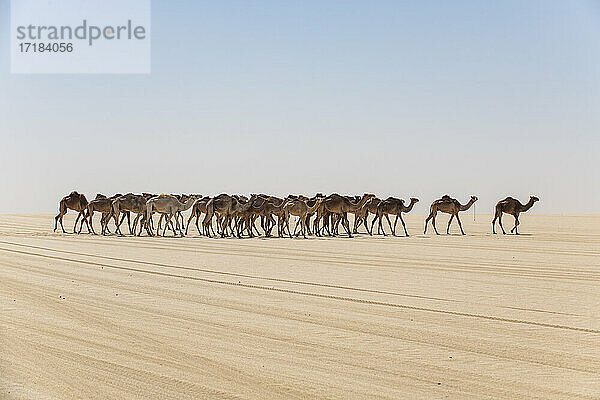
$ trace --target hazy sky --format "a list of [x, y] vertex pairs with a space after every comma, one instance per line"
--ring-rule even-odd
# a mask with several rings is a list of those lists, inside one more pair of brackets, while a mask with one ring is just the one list
[[192, 192], [205, 194], [264, 192], [274, 194], [332, 192], [354, 194], [372, 192], [382, 196], [419, 197], [421, 201], [415, 212], [424, 213], [430, 201], [446, 192], [465, 202], [471, 194], [479, 195], [478, 212], [490, 211], [497, 200], [511, 194], [526, 201], [531, 193], [540, 197], [536, 212], [555, 213], [600, 212], [600, 1], [592, 1], [298, 1], [152, 1], [152, 73], [148, 75], [11, 75], [9, 55], [9, 0], [0, 0], [0, 213], [57, 212], [59, 199], [75, 188], [93, 198], [97, 192]]

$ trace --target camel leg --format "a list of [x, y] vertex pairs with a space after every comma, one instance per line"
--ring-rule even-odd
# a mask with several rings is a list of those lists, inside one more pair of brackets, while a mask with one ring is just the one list
[[[91, 229], [92, 234], [96, 235], [96, 233], [93, 227], [93, 212], [91, 209], [88, 213], [89, 223], [89, 225]], [[104, 218], [104, 214], [101, 219], [101, 226], [102, 224], [102, 219]]]
[[81, 217], [81, 211], [77, 216], [73, 229], [73, 233], [76, 233], [76, 226], [78, 222], [80, 217]]
[[[122, 233], [120, 230], [119, 213], [120, 212], [115, 212], [117, 213], [113, 213], [113, 217], [115, 221], [116, 230], [115, 231], [116, 234], [122, 235]], [[121, 221], [122, 223], [122, 218]]]
[[[287, 227], [288, 233], [290, 238], [292, 238], [292, 234], [291, 234], [289, 226], [289, 222], [290, 218], [288, 214], [285, 218], [285, 226]], [[284, 233], [285, 235], [285, 230]]]
[[[168, 226], [171, 219], [171, 215], [169, 214], [166, 218], [165, 226], [163, 230], [163, 238], [166, 235], [166, 231]], [[161, 215], [161, 219], [159, 221], [159, 226], [160, 226], [163, 215], [162, 213]]]
[[498, 219], [498, 210], [496, 210], [496, 212], [492, 222], [492, 230], [493, 234], [496, 234], [495, 227], [496, 220]]
[[395, 229], [392, 229], [391, 222], [388, 215], [389, 214], [385, 214], [386, 219], [388, 223], [390, 230], [392, 231], [392, 235], [395, 236]]
[[398, 216], [402, 224], [405, 234], [406, 237], [410, 236], [409, 235], [406, 228], [405, 222], [402, 217], [402, 215], [400, 212]]
[[515, 224], [513, 228], [511, 230], [511, 234], [514, 230], [514, 234], [519, 235], [517, 226], [520, 224], [518, 219], [518, 215], [514, 215], [515, 220]]
[[108, 228], [108, 222], [110, 218], [110, 214], [106, 213], [107, 214], [106, 216], [103, 212], [101, 219], [100, 224], [101, 222], [101, 234], [104, 235], [105, 235], [105, 233]]
[[132, 234], [132, 230], [130, 216], [130, 212], [128, 211], [127, 210], [126, 215], [128, 223], [129, 231], [130, 229], [130, 234]]
[[451, 225], [451, 223], [454, 217], [454, 214], [452, 214], [448, 223], [447, 230], [447, 234], [449, 234], [449, 230]]
[[465, 233], [462, 227], [462, 224], [458, 214], [457, 212], [456, 217], [456, 218], [458, 222], [462, 235], [465, 235]]
[[[55, 221], [54, 232], [56, 231], [59, 219], [61, 219], [61, 227], [62, 225], [62, 221], [63, 211], [62, 206], [59, 206], [59, 214], [55, 217]], [[63, 234], [64, 232], [64, 227], [63, 229]]]
[[[383, 231], [383, 235], [386, 236], [385, 230], [382, 224], [383, 219], [382, 214], [378, 213], [376, 217], [376, 220], [378, 220], [378, 231], [377, 233], [378, 235], [382, 233]], [[375, 222], [375, 219], [374, 220]]]
[[369, 221], [365, 222], [365, 224], [367, 227], [368, 232], [372, 237], [373, 233], [374, 225], [377, 220], [377, 214], [375, 214], [371, 224], [371, 227], [369, 231], [367, 222]]
[[91, 233], [90, 226], [88, 222], [88, 218], [85, 214], [86, 209], [82, 211], [84, 218], [81, 224], [80, 228], [80, 232], [81, 232], [83, 223], [85, 222], [88, 232], [88, 234]]
[[116, 217], [115, 224], [117, 225], [119, 233], [122, 234], [120, 230], [120, 227], [123, 222], [125, 219], [128, 213], [126, 210], [124, 213], [123, 211], [123, 216], [121, 218], [119, 223], [118, 218], [118, 214]]
[[298, 236], [300, 232], [298, 232], [298, 228], [301, 226], [300, 223], [300, 218], [299, 216], [298, 220], [295, 225], [295, 229], [293, 235], [297, 237]]
[[307, 239], [306, 238], [306, 217], [302, 218], [301, 216], [300, 221], [301, 227], [303, 238]]
[[[161, 214], [160, 218], [159, 219], [157, 227], [157, 231], [156, 235], [159, 236], [160, 236], [160, 231], [164, 214]], [[165, 232], [166, 230], [166, 225], [165, 227]], [[164, 237], [164, 233], [163, 231], [163, 235]]]
[[342, 220], [343, 224], [345, 224], [347, 232], [350, 238], [352, 238], [352, 233], [350, 229], [349, 221], [345, 212], [342, 217], [344, 219]]
[[[191, 213], [186, 226], [185, 234], [187, 235], [188, 233], [189, 226], [191, 222], [191, 221], [196, 215], [195, 214], [193, 211], [192, 213]], [[196, 222], [198, 220], [196, 216], [196, 218]]]
[[397, 224], [397, 222], [399, 218], [399, 214], [396, 214], [396, 217], [394, 223], [393, 230], [392, 230], [393, 232], [394, 237], [395, 235], [395, 231]]
[[133, 226], [133, 230], [132, 233], [134, 237], [135, 235], [135, 231], [139, 217], [139, 213], [138, 216], [137, 214], [134, 220]]
[[428, 223], [433, 217], [433, 210], [428, 216], [425, 221], [424, 234], [426, 234], [427, 230]]
[[501, 227], [503, 234], [507, 234], [506, 233], [503, 227], [502, 222], [502, 214], [500, 214], [498, 219], [500, 227]]
[[432, 219], [432, 223], [434, 230], [437, 236], [438, 235], [439, 235], [438, 231], [437, 230], [435, 222], [436, 222], [436, 214], [434, 214]]
[[198, 232], [198, 233], [201, 237], [202, 234], [201, 234], [198, 222], [199, 220], [200, 214], [199, 212], [196, 216], [195, 224], [197, 228]]
[[357, 213], [355, 216], [354, 221], [353, 232], [354, 234], [358, 234], [358, 229], [359, 223], [361, 220]]
[[346, 213], [342, 213], [339, 217], [341, 219], [341, 223], [346, 232], [350, 238], [352, 238], [352, 234], [350, 230], [349, 222], [347, 218], [347, 214]]

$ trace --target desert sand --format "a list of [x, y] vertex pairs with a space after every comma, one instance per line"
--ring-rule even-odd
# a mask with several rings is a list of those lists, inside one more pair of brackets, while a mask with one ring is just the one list
[[[462, 218], [467, 236], [454, 235], [422, 235], [423, 215], [406, 216], [411, 238], [361, 235], [355, 238], [264, 239], [200, 239], [195, 231], [187, 238], [109, 237], [52, 233], [53, 215], [2, 215], [0, 224], [0, 399], [349, 399], [600, 399], [600, 216], [550, 216], [522, 214], [521, 235], [491, 235], [490, 216], [465, 213]], [[64, 226], [71, 230], [75, 214], [69, 213]], [[447, 216], [439, 216], [438, 228], [444, 232]], [[511, 227], [512, 218], [505, 217], [505, 227]]]

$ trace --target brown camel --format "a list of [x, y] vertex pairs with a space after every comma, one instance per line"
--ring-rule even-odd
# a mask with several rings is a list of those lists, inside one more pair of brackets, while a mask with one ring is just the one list
[[378, 206], [382, 200], [376, 197], [369, 200], [363, 207], [355, 212], [354, 226], [353, 233], [355, 234], [359, 233], [358, 229], [363, 223], [367, 231], [367, 233], [371, 233], [368, 226], [368, 217], [369, 213], [376, 215]]
[[113, 210], [112, 213], [116, 226], [116, 233], [122, 235], [120, 228], [121, 220], [119, 223], [119, 214], [127, 211], [135, 213], [136, 215], [133, 226], [133, 234], [135, 235], [136, 226], [138, 221], [140, 221], [140, 227], [138, 235], [141, 235], [142, 227], [146, 228], [148, 235], [152, 235], [146, 223], [146, 204], [147, 200], [145, 196], [128, 193], [128, 194], [118, 197], [113, 201], [112, 206]]
[[[385, 215], [393, 236], [395, 236], [395, 230], [398, 219], [400, 219], [406, 235], [408, 237], [408, 235], [405, 223], [402, 217], [402, 212], [406, 213], [411, 211], [413, 207], [420, 199], [415, 198], [411, 198], [409, 206], [405, 206], [403, 199], [393, 198], [388, 198], [378, 205], [376, 217], [374, 219], [371, 226], [371, 235], [373, 230], [373, 226], [376, 220], [379, 220], [378, 232], [383, 231], [384, 236], [386, 235], [385, 230], [382, 226], [382, 217]], [[391, 214], [396, 216], [393, 228], [392, 227], [388, 215]]]
[[509, 214], [513, 216], [515, 220], [515, 224], [511, 231], [518, 235], [519, 234], [517, 228], [520, 223], [518, 219], [520, 213], [528, 211], [539, 199], [535, 196], [530, 196], [528, 203], [524, 205], [514, 198], [508, 197], [503, 200], [499, 201], [496, 205], [495, 210], [495, 215], [492, 224], [493, 234], [496, 234], [495, 227], [495, 223], [497, 219], [502, 230], [503, 234], [506, 234], [502, 224], [502, 214], [505, 213]]
[[89, 202], [87, 209], [87, 216], [92, 233], [96, 234], [93, 227], [93, 219], [94, 211], [100, 212], [102, 213], [101, 222], [101, 234], [105, 235], [108, 230], [108, 223], [110, 219], [112, 212], [112, 204], [113, 200], [122, 195], [120, 194], [115, 195], [109, 198], [101, 194], [97, 194], [95, 199]]
[[447, 230], [447, 234], [449, 234], [450, 225], [454, 217], [457, 219], [462, 235], [465, 235], [458, 213], [461, 211], [466, 211], [479, 199], [475, 196], [472, 196], [467, 204], [463, 205], [457, 200], [445, 194], [441, 199], [436, 200], [431, 204], [429, 216], [426, 219], [424, 233], [426, 233], [429, 220], [432, 219], [432, 223], [435, 233], [439, 235], [435, 223], [435, 219], [438, 211], [452, 215], [448, 223]]
[[235, 220], [235, 224], [234, 229], [237, 233], [237, 237], [241, 238], [245, 229], [250, 237], [253, 237], [252, 226], [252, 218], [253, 212], [251, 208], [257, 197], [256, 193], [251, 195], [250, 199], [244, 200], [244, 198], [236, 199], [232, 204], [230, 211], [231, 218]]
[[347, 214], [349, 212], [354, 212], [363, 207], [369, 199], [376, 197], [372, 194], [364, 194], [359, 203], [353, 203], [345, 197], [337, 194], [333, 194], [326, 198], [322, 202], [324, 210], [332, 214], [337, 214], [341, 219], [342, 225], [350, 237], [352, 237], [352, 233], [350, 229]]
[[[59, 214], [55, 217], [55, 221], [54, 232], [56, 231], [58, 222], [60, 222], [61, 227], [63, 233], [67, 233], [66, 232], [63, 225], [63, 218], [69, 209], [76, 211], [78, 214], [74, 225], [73, 232], [74, 234], [76, 230], [76, 226], [81, 216], [83, 219], [81, 225], [85, 222], [89, 233], [90, 232], [90, 228], [85, 214], [88, 202], [84, 194], [80, 194], [76, 191], [73, 191], [68, 195], [62, 198], [59, 203]], [[81, 226], [80, 231], [81, 233]]]
[[206, 214], [206, 205], [211, 198], [207, 196], [196, 199], [193, 205], [191, 213], [188, 220], [186, 228], [185, 235], [189, 234], [188, 233], [189, 226], [193, 218], [196, 218], [195, 223], [199, 235], [202, 235], [199, 226], [198, 222], [200, 217], [202, 213]]
[[[259, 211], [259, 215], [264, 219], [264, 224], [263, 229], [267, 237], [271, 236], [272, 229], [277, 223], [278, 232], [278, 237], [284, 236], [283, 229], [285, 217], [284, 212], [284, 208], [288, 201], [287, 199], [281, 199], [270, 195], [267, 199], [263, 209]], [[273, 216], [277, 216], [277, 221], [276, 223]]]
[[[245, 196], [233, 196], [225, 194], [221, 194], [209, 200], [206, 206], [207, 209], [205, 217], [203, 221], [203, 230], [207, 232], [207, 236], [211, 237], [211, 229], [214, 233], [212, 226], [212, 219], [215, 214], [217, 215], [217, 222], [219, 225], [219, 214], [222, 216], [221, 229], [220, 233], [222, 237], [226, 237], [228, 229], [233, 232], [230, 226], [235, 213], [243, 209], [242, 205], [249, 201]], [[248, 203], [248, 208], [252, 205]], [[254, 194], [252, 200], [254, 200], [255, 196]]]

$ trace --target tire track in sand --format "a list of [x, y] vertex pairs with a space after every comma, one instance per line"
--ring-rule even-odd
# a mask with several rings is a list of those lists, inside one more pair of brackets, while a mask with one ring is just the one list
[[331, 295], [297, 290], [271, 287], [260, 285], [241, 283], [183, 275], [165, 272], [146, 270], [146, 269], [112, 265], [89, 261], [68, 258], [12, 249], [0, 248], [0, 251], [2, 251], [29, 256], [75, 263], [97, 266], [105, 268], [135, 272], [167, 277], [193, 280], [208, 283], [231, 286], [290, 294], [336, 300], [363, 304], [389, 307], [456, 316], [489, 320], [508, 323], [519, 324], [548, 328], [568, 330], [587, 333], [600, 334], [600, 330], [539, 322], [499, 317], [488, 315], [453, 311], [424, 307], [413, 306], [402, 304], [371, 300], [342, 296]]

